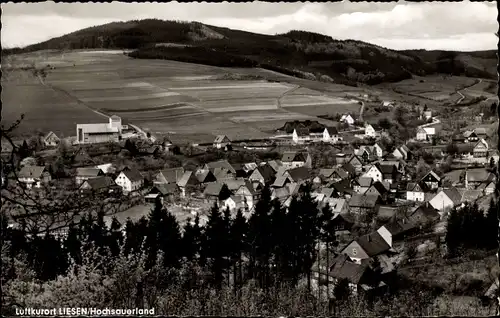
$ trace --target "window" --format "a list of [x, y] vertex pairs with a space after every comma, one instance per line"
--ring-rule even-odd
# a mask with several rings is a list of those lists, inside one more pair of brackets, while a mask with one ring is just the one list
[[352, 253], [355, 257], [357, 254], [357, 249], [355, 248], [352, 249]]

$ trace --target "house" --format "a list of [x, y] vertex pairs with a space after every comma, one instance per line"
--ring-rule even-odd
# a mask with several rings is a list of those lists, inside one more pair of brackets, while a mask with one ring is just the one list
[[373, 126], [369, 124], [366, 124], [365, 127], [365, 131], [364, 136], [368, 138], [375, 138], [377, 135], [375, 130]]
[[384, 152], [381, 146], [376, 143], [374, 145], [370, 147], [372, 151], [378, 158], [382, 158], [384, 154]]
[[379, 169], [382, 173], [382, 180], [380, 181], [386, 182], [390, 184], [394, 183], [398, 181], [398, 176], [399, 174], [397, 169], [396, 166], [387, 164], [379, 164]]
[[271, 184], [274, 182], [276, 173], [274, 169], [270, 166], [270, 165], [267, 164], [259, 166], [252, 172], [248, 179], [253, 182], [257, 182], [261, 184], [262, 185]]
[[115, 115], [114, 115], [109, 118], [109, 123], [85, 124], [77, 124], [76, 130], [77, 136], [76, 142], [79, 144], [104, 143], [107, 142], [117, 142], [121, 139], [122, 127], [121, 118]]
[[428, 140], [432, 140], [432, 139], [436, 134], [435, 128], [433, 127], [426, 127], [422, 128], [424, 129]]
[[392, 153], [393, 156], [397, 159], [402, 159], [406, 160], [406, 154], [404, 150], [400, 148], [396, 148]]
[[233, 197], [240, 199], [242, 199], [240, 200], [246, 204], [244, 206], [246, 210], [252, 210], [256, 203], [260, 195], [260, 193], [256, 191], [251, 182], [247, 180], [244, 180], [242, 185], [240, 185], [235, 189], [234, 190], [228, 185], [229, 190], [233, 193], [234, 193]]
[[380, 183], [383, 179], [383, 174], [381, 169], [381, 165], [377, 164], [375, 164], [371, 166], [366, 173], [361, 176], [364, 178], [370, 178], [374, 180], [372, 181], [380, 181]]
[[103, 164], [95, 166], [95, 168], [100, 169], [104, 174], [113, 173], [117, 170], [116, 169], [113, 165], [112, 163], [105, 163], [107, 164]]
[[432, 170], [428, 173], [423, 177], [422, 177], [421, 181], [425, 183], [429, 189], [430, 190], [434, 190], [441, 186], [441, 178]]
[[303, 166], [304, 167], [299, 167], [292, 169], [288, 170], [287, 172], [293, 182], [298, 183], [309, 181], [312, 179], [312, 170]]
[[426, 120], [428, 120], [432, 118], [432, 111], [428, 110], [429, 111], [424, 111], [423, 114], [423, 118]]
[[350, 198], [351, 196], [354, 192], [352, 188], [351, 187], [349, 180], [343, 179], [345, 180], [335, 181], [327, 185], [329, 188], [333, 189], [333, 191], [335, 195], [335, 197], [341, 197]]
[[73, 154], [72, 156], [73, 160], [73, 165], [76, 167], [81, 167], [95, 165], [95, 163], [85, 149], [81, 147], [79, 147]]
[[483, 195], [486, 195], [493, 194], [496, 188], [496, 184], [495, 181], [492, 180], [492, 181], [482, 183], [475, 189], [481, 191], [482, 191]]
[[490, 182], [495, 180], [495, 175], [491, 172], [490, 172], [485, 169], [466, 169], [464, 172], [464, 184], [466, 189], [475, 189], [481, 185], [482, 184], [486, 184]]
[[195, 172], [195, 176], [199, 182], [200, 183], [202, 184], [206, 184], [212, 182], [216, 182], [217, 180], [215, 176], [210, 170], [203, 169], [199, 169]]
[[139, 190], [144, 186], [144, 177], [138, 170], [134, 169], [126, 169], [121, 171], [117, 178], [115, 179], [115, 183], [122, 188], [123, 192], [126, 193]]
[[208, 184], [203, 193], [203, 196], [208, 199], [216, 200], [220, 200], [221, 201], [225, 200], [231, 196], [231, 193], [226, 184], [219, 182], [216, 182]]
[[389, 190], [379, 181], [375, 181], [364, 193], [364, 195], [371, 195], [380, 197], [380, 198], [382, 202], [386, 202], [388, 197]]
[[267, 163], [275, 172], [279, 172], [278, 171], [283, 164], [282, 164], [281, 160], [270, 160], [272, 161], [268, 161]]
[[321, 139], [325, 142], [337, 143], [337, 142], [342, 140], [342, 137], [339, 136], [338, 131], [336, 127], [326, 127], [323, 132], [323, 139]]
[[352, 165], [350, 163], [346, 162], [347, 163], [342, 164], [341, 169], [347, 172], [348, 173], [348, 177], [352, 179], [353, 178], [355, 177], [356, 173], [356, 168]]
[[281, 162], [282, 162], [282, 166], [286, 168], [287, 169], [291, 169], [299, 167], [305, 166], [310, 168], [312, 165], [312, 159], [308, 152], [304, 152], [290, 151], [288, 152], [284, 152]]
[[364, 194], [372, 184], [375, 181], [370, 177], [361, 177], [357, 179], [357, 181], [353, 186], [355, 192], [362, 194]]
[[440, 217], [438, 210], [433, 207], [432, 206], [429, 202], [425, 202], [412, 211], [409, 218], [412, 223], [419, 225], [421, 225], [437, 221]]
[[444, 189], [438, 192], [429, 202], [430, 205], [437, 210], [438, 210], [441, 216], [450, 211], [453, 207], [457, 206], [461, 203], [462, 195], [457, 189], [453, 187], [453, 188]]
[[[349, 285], [350, 292], [354, 295], [360, 295], [364, 292], [368, 292], [377, 289], [383, 288], [386, 284], [381, 281], [379, 276], [372, 270], [368, 264], [358, 264], [349, 259], [348, 255], [341, 254], [333, 260], [328, 272], [323, 274], [323, 275], [328, 277], [328, 279], [331, 283], [330, 293], [329, 297], [333, 299], [333, 287], [338, 280], [342, 279], [346, 279]], [[315, 273], [312, 275], [319, 278], [321, 272]]]
[[78, 185], [80, 185], [86, 180], [99, 177], [104, 175], [104, 173], [101, 169], [92, 167], [87, 167], [89, 168], [77, 168], [76, 170], [75, 183]]
[[[252, 208], [249, 208], [247, 203], [245, 199], [239, 196], [232, 195], [226, 199], [221, 202], [221, 208], [222, 210], [229, 209], [229, 211], [233, 212], [238, 210], [242, 210], [242, 212], [244, 212], [248, 211]], [[247, 218], [249, 213], [244, 213], [244, 217], [246, 214]]]
[[146, 194], [145, 199], [146, 203], [155, 203], [155, 200], [159, 197], [162, 203], [166, 200], [170, 199], [171, 198], [180, 193], [180, 190], [177, 184], [173, 183], [170, 183], [166, 184], [157, 184], [152, 187], [150, 191]]
[[363, 160], [363, 162], [369, 162], [374, 160], [375, 159], [375, 155], [369, 147], [365, 146], [361, 146], [360, 148], [355, 150], [354, 153], [357, 156]]
[[80, 188], [82, 193], [89, 192], [104, 194], [105, 193], [112, 193], [117, 192], [122, 188], [117, 185], [111, 177], [107, 176], [100, 177], [89, 179], [83, 182], [82, 186]]
[[172, 168], [160, 170], [158, 174], [155, 177], [155, 183], [161, 183], [166, 184], [173, 183], [177, 183], [184, 174], [184, 168], [182, 167], [178, 167], [176, 168]]
[[349, 125], [350, 126], [354, 124], [355, 122], [354, 118], [349, 114], [345, 114], [341, 116], [340, 121], [341, 123], [345, 123]]
[[46, 147], [54, 147], [59, 145], [60, 141], [60, 139], [54, 132], [50, 131], [44, 138], [43, 141]]
[[362, 236], [352, 241], [343, 248], [340, 253], [346, 255], [353, 261], [360, 265], [363, 260], [370, 259], [381, 254], [388, 252], [392, 248], [383, 237], [377, 232], [372, 232]]
[[308, 128], [295, 128], [292, 134], [292, 138], [295, 143], [301, 143], [309, 141], [311, 141], [311, 139], [310, 132]]
[[364, 216], [374, 214], [380, 202], [379, 196], [375, 195], [364, 195], [356, 193], [357, 194], [353, 194], [348, 203], [351, 213]]
[[394, 106], [394, 102], [392, 101], [384, 101], [381, 103], [383, 107], [389, 107]]
[[[334, 215], [332, 219], [332, 223], [333, 227], [336, 232], [343, 232], [350, 231], [355, 223], [354, 220], [347, 215], [347, 202], [343, 199], [334, 199], [340, 202], [338, 203], [343, 207], [345, 206], [345, 208], [340, 209], [345, 211], [341, 212], [334, 212]], [[333, 209], [336, 210], [340, 210], [338, 209]]]
[[[200, 186], [200, 182], [196, 175], [196, 173], [192, 171], [185, 171], [184, 173], [177, 183], [178, 186], [181, 192], [181, 194], [184, 198], [188, 192], [189, 191], [194, 188], [198, 188]], [[210, 184], [208, 185], [212, 184], [214, 183], [208, 183]]]
[[346, 162], [348, 163], [356, 169], [354, 170], [358, 173], [361, 172], [363, 167], [363, 163], [361, 159], [357, 156], [354, 153], [349, 160]]
[[213, 143], [213, 147], [219, 149], [223, 149], [227, 146], [231, 144], [231, 142], [227, 136], [225, 135], [217, 135]]
[[318, 176], [324, 182], [329, 182], [334, 181], [336, 182], [344, 179], [348, 179], [349, 178], [349, 174], [344, 169], [340, 168], [336, 168], [334, 169], [320, 169]]
[[49, 174], [45, 167], [45, 166], [23, 166], [17, 175], [18, 181], [26, 186], [26, 188], [31, 189], [32, 187], [39, 188], [44, 184], [48, 184], [51, 180], [50, 172]]
[[467, 203], [474, 202], [482, 196], [483, 196], [483, 192], [479, 190], [458, 189], [457, 189], [461, 196], [460, 200], [461, 206], [462, 206]]
[[395, 242], [402, 239], [407, 235], [411, 234], [416, 228], [412, 223], [405, 221], [394, 221], [381, 226], [377, 231], [377, 232], [387, 243], [391, 248], [393, 247]]
[[484, 139], [480, 139], [474, 146], [472, 150], [472, 154], [474, 158], [480, 158], [487, 157], [488, 151], [488, 146], [487, 142]]
[[425, 193], [429, 190], [425, 182], [410, 182], [407, 184], [406, 191], [406, 199], [410, 201], [417, 201], [423, 202], [425, 199]]
[[417, 129], [416, 136], [416, 140], [421, 141], [427, 141], [428, 139], [427, 131], [422, 127], [419, 126]]
[[486, 129], [483, 127], [479, 127], [474, 129], [474, 133], [476, 134], [479, 139], [487, 139], [488, 137], [488, 135]]

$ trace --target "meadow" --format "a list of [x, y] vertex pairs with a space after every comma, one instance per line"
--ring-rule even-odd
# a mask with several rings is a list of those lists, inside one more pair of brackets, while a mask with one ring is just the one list
[[165, 134], [186, 135], [185, 140], [193, 140], [195, 136], [205, 136], [198, 142], [205, 142], [206, 137], [224, 133], [233, 139], [261, 138], [290, 120], [317, 119], [315, 116], [347, 111], [358, 112], [360, 106], [345, 98], [347, 92], [363, 92], [360, 88], [310, 81], [260, 69], [235, 69], [161, 60], [132, 59], [117, 51], [79, 50], [63, 52], [48, 51], [10, 56], [3, 64], [11, 67], [30, 66], [45, 70], [47, 75], [42, 78], [31, 74], [33, 70], [17, 71], [18, 75], [2, 82], [4, 88], [2, 95], [4, 105], [2, 123], [14, 120], [22, 112], [27, 113], [23, 133], [39, 130], [45, 133], [51, 130], [65, 136], [74, 135], [76, 123], [106, 122], [106, 118], [93, 110], [109, 115], [115, 114], [147, 131], [160, 135]]

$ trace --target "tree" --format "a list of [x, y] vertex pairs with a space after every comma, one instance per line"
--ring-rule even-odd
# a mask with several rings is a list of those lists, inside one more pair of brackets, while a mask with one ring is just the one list
[[454, 156], [456, 156], [458, 154], [459, 150], [456, 144], [452, 142], [452, 143], [447, 145], [445, 150], [447, 154]]
[[[326, 247], [326, 268], [329, 269], [330, 267], [329, 261], [330, 259], [330, 249], [337, 245], [334, 223], [334, 214], [331, 208], [327, 202], [321, 211], [320, 221], [321, 239], [325, 243]], [[330, 295], [329, 290], [329, 279], [327, 279], [327, 295]]]
[[346, 278], [341, 278], [337, 280], [337, 281], [334, 288], [334, 295], [335, 299], [339, 302], [343, 302], [349, 299], [351, 293], [350, 289], [349, 282]]
[[384, 117], [380, 119], [379, 118], [378, 124], [381, 128], [385, 130], [389, 130], [392, 126], [392, 124], [390, 120], [388, 118]]
[[[246, 219], [243, 215], [241, 209], [238, 209], [235, 218], [231, 224], [231, 228], [229, 232], [230, 237], [229, 241], [230, 247], [230, 254], [232, 258], [235, 289], [237, 286], [236, 282], [243, 283], [242, 258], [243, 252], [247, 250], [248, 244], [248, 224]], [[236, 262], [238, 266], [238, 274], [236, 271]]]
[[495, 161], [493, 157], [491, 157], [489, 163], [490, 168], [494, 168], [495, 166]]
[[424, 112], [428, 110], [428, 107], [426, 103], [424, 106], [424, 110], [423, 108]]
[[224, 231], [224, 223], [217, 203], [215, 203], [211, 209], [205, 229], [205, 241], [203, 247], [212, 276], [211, 282], [214, 288], [221, 288], [222, 284], [225, 266], [224, 261], [224, 256], [226, 249], [226, 234]]
[[451, 257], [457, 255], [458, 248], [460, 244], [460, 237], [463, 231], [462, 228], [462, 221], [460, 213], [455, 207], [450, 212], [448, 216], [447, 223], [447, 228], [445, 240], [447, 245], [448, 251]]
[[486, 248], [493, 248], [498, 246], [499, 236], [499, 228], [498, 223], [499, 225], [498, 216], [498, 206], [497, 199], [491, 198], [488, 210], [486, 216], [485, 220], [484, 237], [484, 241]]

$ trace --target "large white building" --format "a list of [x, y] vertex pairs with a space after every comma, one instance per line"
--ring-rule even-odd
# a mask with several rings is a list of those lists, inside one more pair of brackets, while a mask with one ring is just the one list
[[77, 143], [82, 144], [101, 143], [113, 141], [114, 142], [118, 142], [122, 133], [123, 128], [121, 118], [115, 115], [114, 115], [109, 118], [109, 123], [87, 124], [77, 124]]

